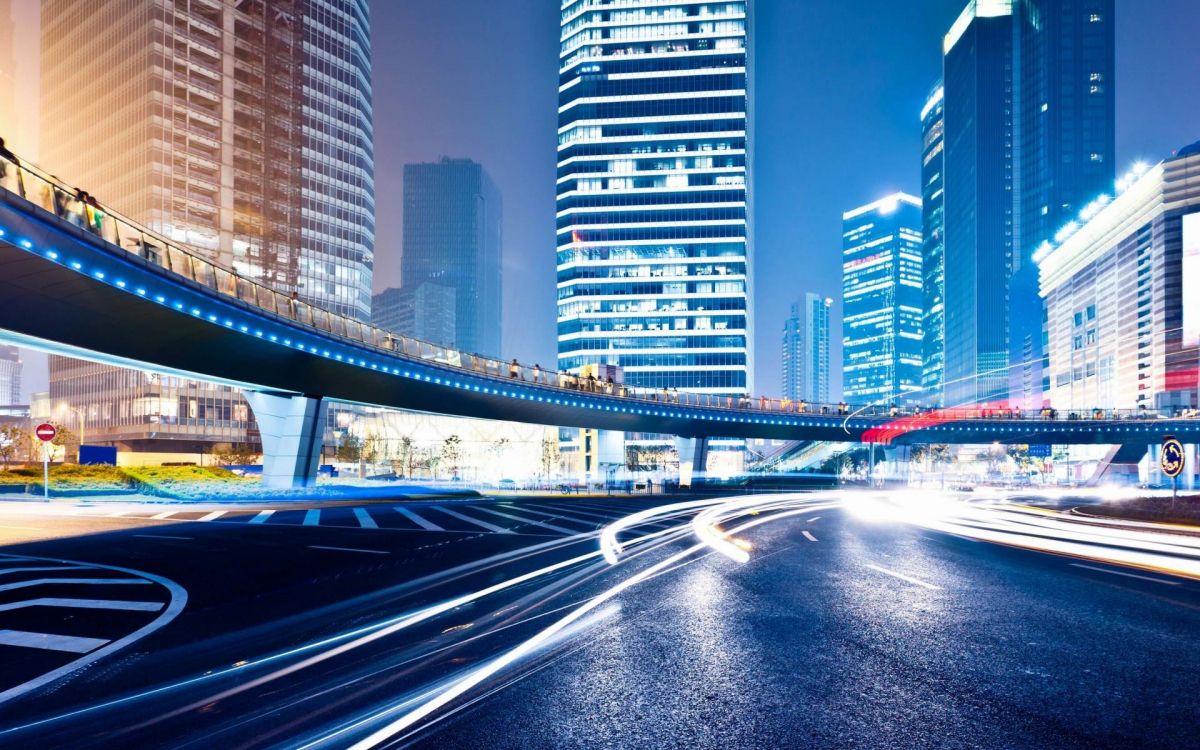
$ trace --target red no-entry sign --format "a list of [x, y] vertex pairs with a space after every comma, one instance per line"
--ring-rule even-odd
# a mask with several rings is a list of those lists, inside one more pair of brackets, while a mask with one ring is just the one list
[[44, 442], [50, 442], [56, 437], [57, 431], [53, 424], [45, 423], [41, 423], [35, 429], [35, 434], [37, 438]]

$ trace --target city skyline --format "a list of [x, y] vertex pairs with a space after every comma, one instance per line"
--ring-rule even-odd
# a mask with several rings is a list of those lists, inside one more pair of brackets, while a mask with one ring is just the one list
[[[856, 31], [875, 43], [873, 52], [887, 67], [860, 61], [829, 38], [802, 44], [815, 27], [839, 28], [850, 11], [835, 3], [812, 3], [804, 11], [767, 4], [759, 11], [763, 24], [757, 45], [759, 84], [786, 83], [770, 101], [759, 102], [757, 136], [761, 147], [785, 156], [758, 164], [756, 210], [760, 251], [756, 300], [760, 321], [756, 350], [759, 392], [778, 393], [777, 328], [795, 291], [787, 283], [798, 262], [827, 289], [840, 282], [836, 248], [839, 211], [854, 200], [918, 186], [920, 128], [913, 126], [939, 68], [941, 35], [961, 9], [961, 2], [938, 2], [910, 24], [898, 9], [882, 8]], [[551, 249], [553, 202], [544, 178], [526, 179], [530, 174], [552, 174], [554, 156], [533, 143], [536, 132], [552, 133], [557, 15], [529, 1], [501, 10], [487, 3], [459, 1], [440, 4], [382, 4], [373, 9], [377, 28], [386, 28], [402, 42], [377, 51], [376, 127], [383, 130], [378, 153], [380, 194], [399, 195], [399, 164], [453, 154], [495, 163], [493, 172], [502, 191], [512, 194], [504, 217], [511, 249], [505, 261], [511, 283], [504, 302], [511, 334], [505, 352], [529, 361], [553, 361], [553, 270], [545, 261]], [[1182, 46], [1170, 41], [1183, 38], [1184, 20], [1200, 13], [1192, 4], [1164, 2], [1131, 14], [1118, 7], [1117, 171], [1140, 158], [1154, 163], [1188, 140], [1187, 123], [1195, 120], [1195, 103], [1162, 95], [1179, 87], [1186, 77]], [[398, 282], [400, 216], [381, 210], [376, 292]], [[805, 53], [798, 61], [828, 59], [829, 80], [805, 81], [802, 87], [783, 77], [789, 67], [780, 63], [799, 49]], [[817, 103], [854, 125], [818, 133], [819, 123], [797, 116]], [[796, 232], [823, 240], [805, 245], [831, 249], [795, 259], [780, 239]], [[847, 153], [872, 156], [871, 169], [837, 170], [823, 154]], [[26, 356], [27, 391], [45, 389], [44, 357]], [[783, 178], [796, 163], [814, 164], [805, 171], [822, 175], [821, 190]], [[872, 97], [845, 96], [848, 80], [867, 84]], [[506, 51], [485, 67], [473, 62], [503, 43]], [[1138, 117], [1151, 102], [1161, 102], [1162, 117]], [[454, 95], [467, 87], [476, 92], [471, 98]], [[461, 35], [463, 22], [477, 33]], [[433, 54], [445, 64], [429, 65]], [[1150, 56], [1149, 37], [1157, 40]]]

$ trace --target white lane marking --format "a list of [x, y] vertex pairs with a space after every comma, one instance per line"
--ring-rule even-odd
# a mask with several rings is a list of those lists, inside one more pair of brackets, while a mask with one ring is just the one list
[[0, 585], [0, 592], [41, 585], [56, 584], [83, 585], [149, 585], [150, 581], [142, 579], [115, 579], [63, 578], [43, 578]]
[[266, 522], [269, 517], [275, 513], [275, 510], [262, 510], [248, 522], [251, 524], [261, 524]]
[[478, 520], [441, 506], [432, 506], [437, 510], [480, 527], [496, 533], [506, 533], [504, 534], [515, 533], [510, 530], [489, 523], [485, 521]]
[[1140, 575], [1083, 564], [1075, 563], [1070, 563], [1071, 566], [1090, 570], [1100, 572], [1148, 581], [1175, 586], [1180, 585], [1180, 582], [1166, 580], [1154, 577]]
[[108, 517], [116, 518], [121, 517], [132, 511], [130, 510], [125, 510], [123, 511], [119, 511], [108, 514]]
[[[38, 606], [62, 607], [90, 609], [106, 609], [132, 611], [157, 611], [163, 608], [164, 604], [159, 602], [66, 598], [43, 597], [41, 598], [4, 604], [0, 604], [0, 611], [6, 611]], [[4, 700], [6, 693], [0, 693], [0, 701]]]
[[310, 509], [306, 511], [302, 524], [302, 525], [309, 526], [318, 525], [320, 518], [320, 509]]
[[310, 549], [326, 550], [350, 552], [377, 554], [385, 555], [390, 554], [388, 551], [375, 550], [355, 548], [349, 548], [332, 546], [316, 545], [309, 545]]
[[77, 653], [87, 653], [110, 642], [108, 639], [102, 639], [13, 630], [0, 630], [0, 645], [11, 646]]
[[91, 566], [75, 565], [62, 565], [58, 566], [37, 566], [0, 569], [0, 575], [11, 573], [32, 572], [51, 571], [93, 569]]
[[546, 522], [541, 521], [482, 507], [476, 506], [475, 509], [495, 515], [530, 524], [567, 534], [572, 535], [579, 533], [578, 530], [569, 529]]
[[808, 520], [809, 523], [815, 522], [821, 518], [821, 516], [816, 516], [809, 519]]
[[811, 542], [818, 542], [817, 538], [807, 530], [802, 530], [802, 534], [805, 538]]
[[564, 513], [560, 513], [554, 514], [532, 509], [532, 508], [523, 505], [520, 509], [522, 513], [529, 513], [553, 519], [557, 519], [580, 524], [592, 529], [596, 528], [597, 524], [596, 521], [582, 519], [570, 516]]
[[403, 515], [423, 528], [430, 531], [446, 531], [443, 528], [427, 520], [413, 511], [399, 506], [395, 506], [394, 510]]
[[591, 513], [580, 509], [572, 508], [568, 510], [558, 506], [546, 504], [542, 504], [537, 507], [547, 508], [552, 511], [561, 512], [568, 512], [578, 516], [585, 516], [607, 523], [613, 521], [617, 517], [610, 515], [603, 515], [596, 513]]
[[226, 514], [229, 511], [220, 510], [211, 512], [199, 518], [198, 520], [203, 522], [212, 521]]
[[377, 529], [378, 525], [374, 520], [367, 512], [364, 508], [354, 508], [353, 511], [361, 527], [364, 528]]
[[167, 511], [151, 516], [152, 519], [165, 519], [169, 518], [173, 515], [179, 511]]
[[45, 529], [38, 527], [14, 526], [15, 525], [0, 525], [0, 529], [27, 530], [41, 531]]
[[167, 535], [145, 534], [133, 534], [134, 537], [160, 539], [192, 541], [193, 537]]
[[935, 585], [892, 570], [868, 563], [866, 567], [871, 569], [897, 578], [922, 587], [935, 590], [942, 588]]

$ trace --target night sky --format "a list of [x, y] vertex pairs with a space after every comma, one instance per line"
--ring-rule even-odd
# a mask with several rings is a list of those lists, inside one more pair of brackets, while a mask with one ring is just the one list
[[[966, 0], [920, 0], [910, 3], [875, 0], [758, 0], [756, 50], [755, 272], [756, 392], [779, 393], [779, 335], [790, 301], [808, 291], [840, 298], [840, 213], [898, 189], [916, 193], [919, 187], [920, 109], [940, 70], [940, 41]], [[402, 164], [446, 155], [480, 160], [497, 182], [504, 198], [505, 354], [548, 367], [555, 362], [555, 160], [557, 91], [558, 3], [554, 0], [377, 0], [372, 3], [378, 217], [376, 290], [400, 283]], [[1200, 0], [1117, 0], [1117, 171], [1136, 160], [1157, 161], [1179, 147], [1200, 138], [1200, 65], [1194, 51], [1200, 23]], [[832, 366], [835, 392], [840, 392], [840, 327], [835, 324]], [[31, 362], [30, 390], [44, 389], [44, 364]]]

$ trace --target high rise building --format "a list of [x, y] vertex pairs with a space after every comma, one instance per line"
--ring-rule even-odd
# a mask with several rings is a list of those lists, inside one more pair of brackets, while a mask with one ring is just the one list
[[1057, 410], [1073, 410], [1085, 417], [1092, 408], [1191, 410], [1200, 408], [1200, 276], [1200, 145], [1197, 141], [1156, 166], [1141, 165], [1118, 183], [1116, 195], [1109, 191], [1094, 198], [1057, 235], [1059, 241], [1046, 245], [1033, 256], [1040, 268], [1041, 290], [1047, 303], [1050, 401]]
[[[241, 3], [154, 0], [119, 5], [48, 0], [42, 4], [41, 160], [47, 168], [130, 217], [250, 277], [318, 306], [364, 319], [369, 315], [374, 236], [373, 155], [369, 21], [367, 0], [252, 0]], [[90, 439], [146, 450], [193, 450], [207, 442], [245, 442], [252, 422], [244, 401], [232, 390], [55, 357], [51, 358], [51, 397], [85, 411]]]
[[1008, 394], [1008, 342], [1009, 284], [1013, 267], [1014, 203], [1013, 26], [1011, 0], [970, 0], [944, 39], [944, 281], [944, 403], [949, 406], [1007, 400]]
[[805, 401], [809, 403], [830, 403], [830, 314], [832, 299], [812, 293], [806, 293], [803, 300], [792, 303], [789, 318], [785, 321], [782, 344], [782, 370], [783, 396], [794, 401]]
[[896, 193], [843, 214], [843, 399], [853, 404], [915, 404], [920, 401], [923, 354], [924, 274], [922, 250], [922, 200], [906, 193]]
[[404, 198], [402, 276], [405, 300], [401, 333], [463, 351], [494, 357], [501, 357], [502, 303], [502, 207], [500, 193], [482, 165], [468, 159], [442, 159], [438, 162], [405, 165], [404, 172]]
[[945, 332], [944, 287], [945, 280], [944, 239], [944, 90], [941, 80], [935, 86], [921, 111], [922, 139], [922, 223], [924, 271], [923, 363], [921, 400], [928, 405], [942, 406], [942, 382], [944, 366], [944, 336]]
[[579, 372], [588, 365], [617, 365], [632, 386], [720, 394], [745, 394], [752, 388], [751, 241], [750, 213], [751, 3], [644, 0], [561, 0], [557, 233], [559, 369]]
[[373, 296], [372, 315], [372, 324], [380, 328], [423, 341], [439, 343], [456, 341], [456, 297], [454, 288], [430, 282], [424, 282], [411, 289], [391, 288]]
[[0, 406], [15, 405], [21, 403], [22, 381], [22, 363], [18, 347], [0, 345]]
[[19, 146], [11, 140], [17, 128], [18, 118], [17, 110], [18, 106], [15, 69], [16, 63], [14, 36], [14, 24], [12, 14], [12, 0], [0, 0], [0, 138], [8, 139], [7, 148], [14, 149]]
[[1045, 309], [1038, 294], [1038, 270], [1030, 258], [1096, 196], [1111, 191], [1115, 178], [1115, 43], [1114, 0], [1020, 0], [1014, 5], [1016, 41], [1015, 62], [1018, 160], [1015, 181], [1016, 219], [1013, 281], [1010, 290], [1010, 398], [1027, 409], [1043, 407], [1049, 387], [1044, 340], [1046, 328]]

